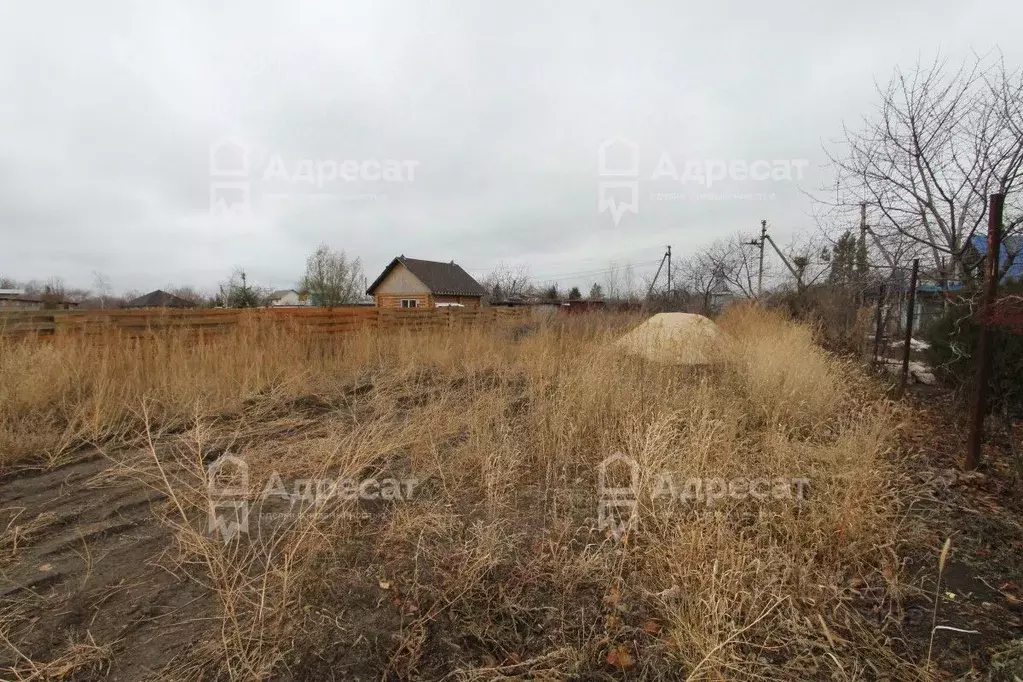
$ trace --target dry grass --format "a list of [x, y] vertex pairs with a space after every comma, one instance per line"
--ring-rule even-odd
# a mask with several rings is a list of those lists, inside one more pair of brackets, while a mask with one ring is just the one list
[[3, 670], [3, 674], [10, 674], [12, 682], [54, 682], [73, 679], [98, 679], [104, 675], [109, 660], [112, 646], [98, 646], [89, 636], [83, 641], [68, 641], [57, 657], [50, 661], [42, 664], [33, 661], [22, 654], [18, 665], [7, 670]]
[[[899, 414], [850, 366], [815, 346], [811, 330], [755, 308], [735, 308], [719, 322], [732, 338], [727, 366], [710, 373], [655, 366], [611, 354], [607, 348], [629, 321], [594, 316], [541, 326], [524, 335], [503, 327], [440, 333], [358, 334], [328, 343], [283, 330], [248, 328], [200, 346], [184, 337], [93, 345], [74, 340], [0, 347], [0, 453], [7, 464], [41, 452], [57, 460], [83, 442], [141, 447], [122, 461], [122, 470], [171, 495], [167, 518], [177, 532], [179, 568], [214, 593], [220, 632], [169, 671], [184, 678], [218, 672], [232, 679], [266, 679], [286, 668], [298, 677], [364, 674], [386, 679], [553, 679], [623, 673], [635, 678], [696, 680], [851, 679], [918, 676], [896, 647], [898, 614], [885, 618], [901, 588], [896, 532], [904, 533], [888, 460], [899, 424]], [[286, 520], [263, 521], [254, 507], [249, 534], [226, 544], [205, 532], [209, 502], [205, 465], [226, 450], [249, 464], [251, 490], [261, 491], [275, 471], [289, 487], [295, 478], [415, 477], [422, 482], [411, 501], [287, 505]], [[693, 478], [806, 478], [806, 500], [719, 498], [712, 504], [655, 498], [667, 475], [676, 483]], [[598, 526], [598, 465], [615, 452], [639, 462], [638, 521], [620, 542]], [[869, 586], [870, 603], [857, 602], [849, 585]]]

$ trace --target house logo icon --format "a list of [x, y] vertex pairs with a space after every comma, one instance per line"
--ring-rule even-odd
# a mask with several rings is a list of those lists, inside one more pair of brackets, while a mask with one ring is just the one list
[[603, 142], [598, 149], [598, 174], [602, 177], [626, 177], [639, 178], [639, 149], [637, 143], [625, 138], [613, 138]]
[[209, 172], [211, 177], [249, 177], [249, 162], [250, 156], [248, 146], [234, 138], [223, 138], [209, 145]]
[[225, 453], [207, 467], [207, 485], [210, 496], [225, 497], [246, 496], [249, 490], [249, 475], [247, 462], [236, 456]]
[[637, 143], [625, 138], [613, 138], [603, 142], [598, 149], [597, 160], [599, 181], [598, 186], [598, 213], [611, 212], [613, 224], [617, 227], [623, 215], [627, 212], [638, 214], [639, 202], [639, 149]]
[[[625, 497], [637, 497], [639, 492], [640, 478], [640, 465], [636, 460], [621, 453], [615, 453], [602, 461], [598, 466], [598, 490], [602, 497], [620, 498]], [[628, 486], [621, 486], [624, 482], [628, 482]]]
[[621, 541], [629, 530], [638, 526], [638, 498], [640, 487], [640, 465], [636, 460], [621, 453], [615, 453], [602, 461], [598, 466], [598, 529], [609, 532], [617, 540]]
[[246, 496], [249, 490], [249, 478], [248, 465], [241, 459], [232, 455], [223, 455], [207, 467], [207, 495], [209, 504], [207, 532], [214, 536], [219, 536], [226, 545], [241, 534], [248, 533], [249, 505]]
[[251, 186], [249, 180], [250, 151], [246, 145], [234, 138], [223, 138], [210, 145], [209, 150], [210, 195], [209, 202], [210, 214], [216, 217], [237, 218], [249, 215]]

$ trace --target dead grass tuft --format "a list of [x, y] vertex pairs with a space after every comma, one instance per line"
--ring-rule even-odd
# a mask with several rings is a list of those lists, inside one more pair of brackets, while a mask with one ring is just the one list
[[[285, 667], [298, 677], [319, 678], [331, 671], [400, 679], [555, 679], [630, 671], [642, 679], [735, 680], [880, 677], [913, 678], [893, 643], [898, 613], [877, 621], [849, 596], [852, 579], [879, 585], [872, 606], [893, 604], [899, 589], [898, 531], [903, 532], [888, 459], [902, 417], [849, 366], [815, 345], [812, 330], [756, 308], [733, 308], [719, 322], [730, 337], [727, 365], [713, 373], [650, 365], [607, 352], [630, 321], [596, 315], [522, 330], [495, 328], [439, 333], [360, 334], [324, 341], [284, 330], [244, 329], [201, 345], [175, 336], [142, 343], [113, 339], [101, 346], [64, 338], [50, 345], [10, 344], [0, 350], [0, 449], [7, 464], [32, 452], [58, 457], [83, 442], [142, 446], [146, 455], [122, 458], [123, 471], [170, 495], [167, 520], [177, 532], [177, 569], [208, 586], [217, 603], [219, 635], [182, 664], [195, 674], [215, 670], [231, 679], [268, 679]], [[258, 502], [259, 493], [276, 475], [290, 488], [299, 478], [416, 478], [420, 483], [411, 501]], [[224, 452], [240, 456], [250, 468], [250, 533], [225, 544], [205, 527], [211, 500], [205, 467]], [[635, 522], [620, 542], [598, 523], [598, 466], [617, 453], [639, 464]], [[758, 499], [729, 490], [712, 498], [670, 499], [692, 480], [726, 480], [805, 481], [802, 499], [780, 493]], [[284, 510], [284, 520], [251, 522], [260, 512]]]

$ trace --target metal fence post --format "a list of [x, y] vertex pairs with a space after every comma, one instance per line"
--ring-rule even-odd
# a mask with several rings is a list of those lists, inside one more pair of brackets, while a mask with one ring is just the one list
[[901, 377], [899, 392], [900, 396], [904, 394], [908, 381], [911, 346], [913, 326], [915, 312], [916, 292], [918, 276], [919, 262], [918, 258], [913, 261], [908, 302]]
[[883, 308], [885, 300], [885, 284], [880, 284], [878, 290], [878, 296], [876, 314], [875, 345], [874, 343], [874, 356], [873, 360], [875, 364], [878, 362], [879, 356], [881, 339], [883, 332]]

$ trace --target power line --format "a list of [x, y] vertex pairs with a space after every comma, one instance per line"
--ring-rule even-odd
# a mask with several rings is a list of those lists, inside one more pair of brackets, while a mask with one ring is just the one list
[[[569, 276], [575, 274], [584, 274], [596, 272], [604, 272], [610, 269], [619, 269], [620, 265], [613, 268], [590, 268], [584, 271], [562, 272], [546, 275], [537, 275], [530, 272], [529, 276], [533, 278]], [[623, 252], [602, 260], [611, 262], [621, 260], [638, 254], [649, 253], [654, 249], [650, 247], [643, 247], [634, 250]], [[578, 259], [562, 260], [546, 263], [544, 267], [556, 270], [562, 266], [582, 260], [595, 260], [595, 258], [588, 258], [584, 259]], [[503, 260], [496, 265], [487, 267], [463, 266], [466, 270], [479, 273], [488, 272], [503, 264]], [[647, 265], [659, 262], [659, 259], [631, 264], [635, 265]], [[513, 268], [518, 266], [514, 265], [507, 266]]]
[[653, 265], [661, 262], [661, 258], [656, 260], [644, 261], [636, 263], [627, 262], [621, 265], [616, 265], [598, 269], [570, 272], [549, 274], [529, 275], [535, 279], [553, 279], [600, 274], [614, 272], [625, 269], [632, 268], [639, 266]]
[[[527, 276], [531, 279], [539, 280], [550, 279], [559, 279], [573, 277], [578, 277], [616, 272], [625, 269], [652, 265], [661, 262], [661, 258], [657, 260], [635, 262], [627, 262], [620, 265], [614, 265], [607, 267], [569, 272], [536, 274], [527, 271]], [[475, 272], [485, 272], [485, 270], [474, 268], [468, 268]]]

